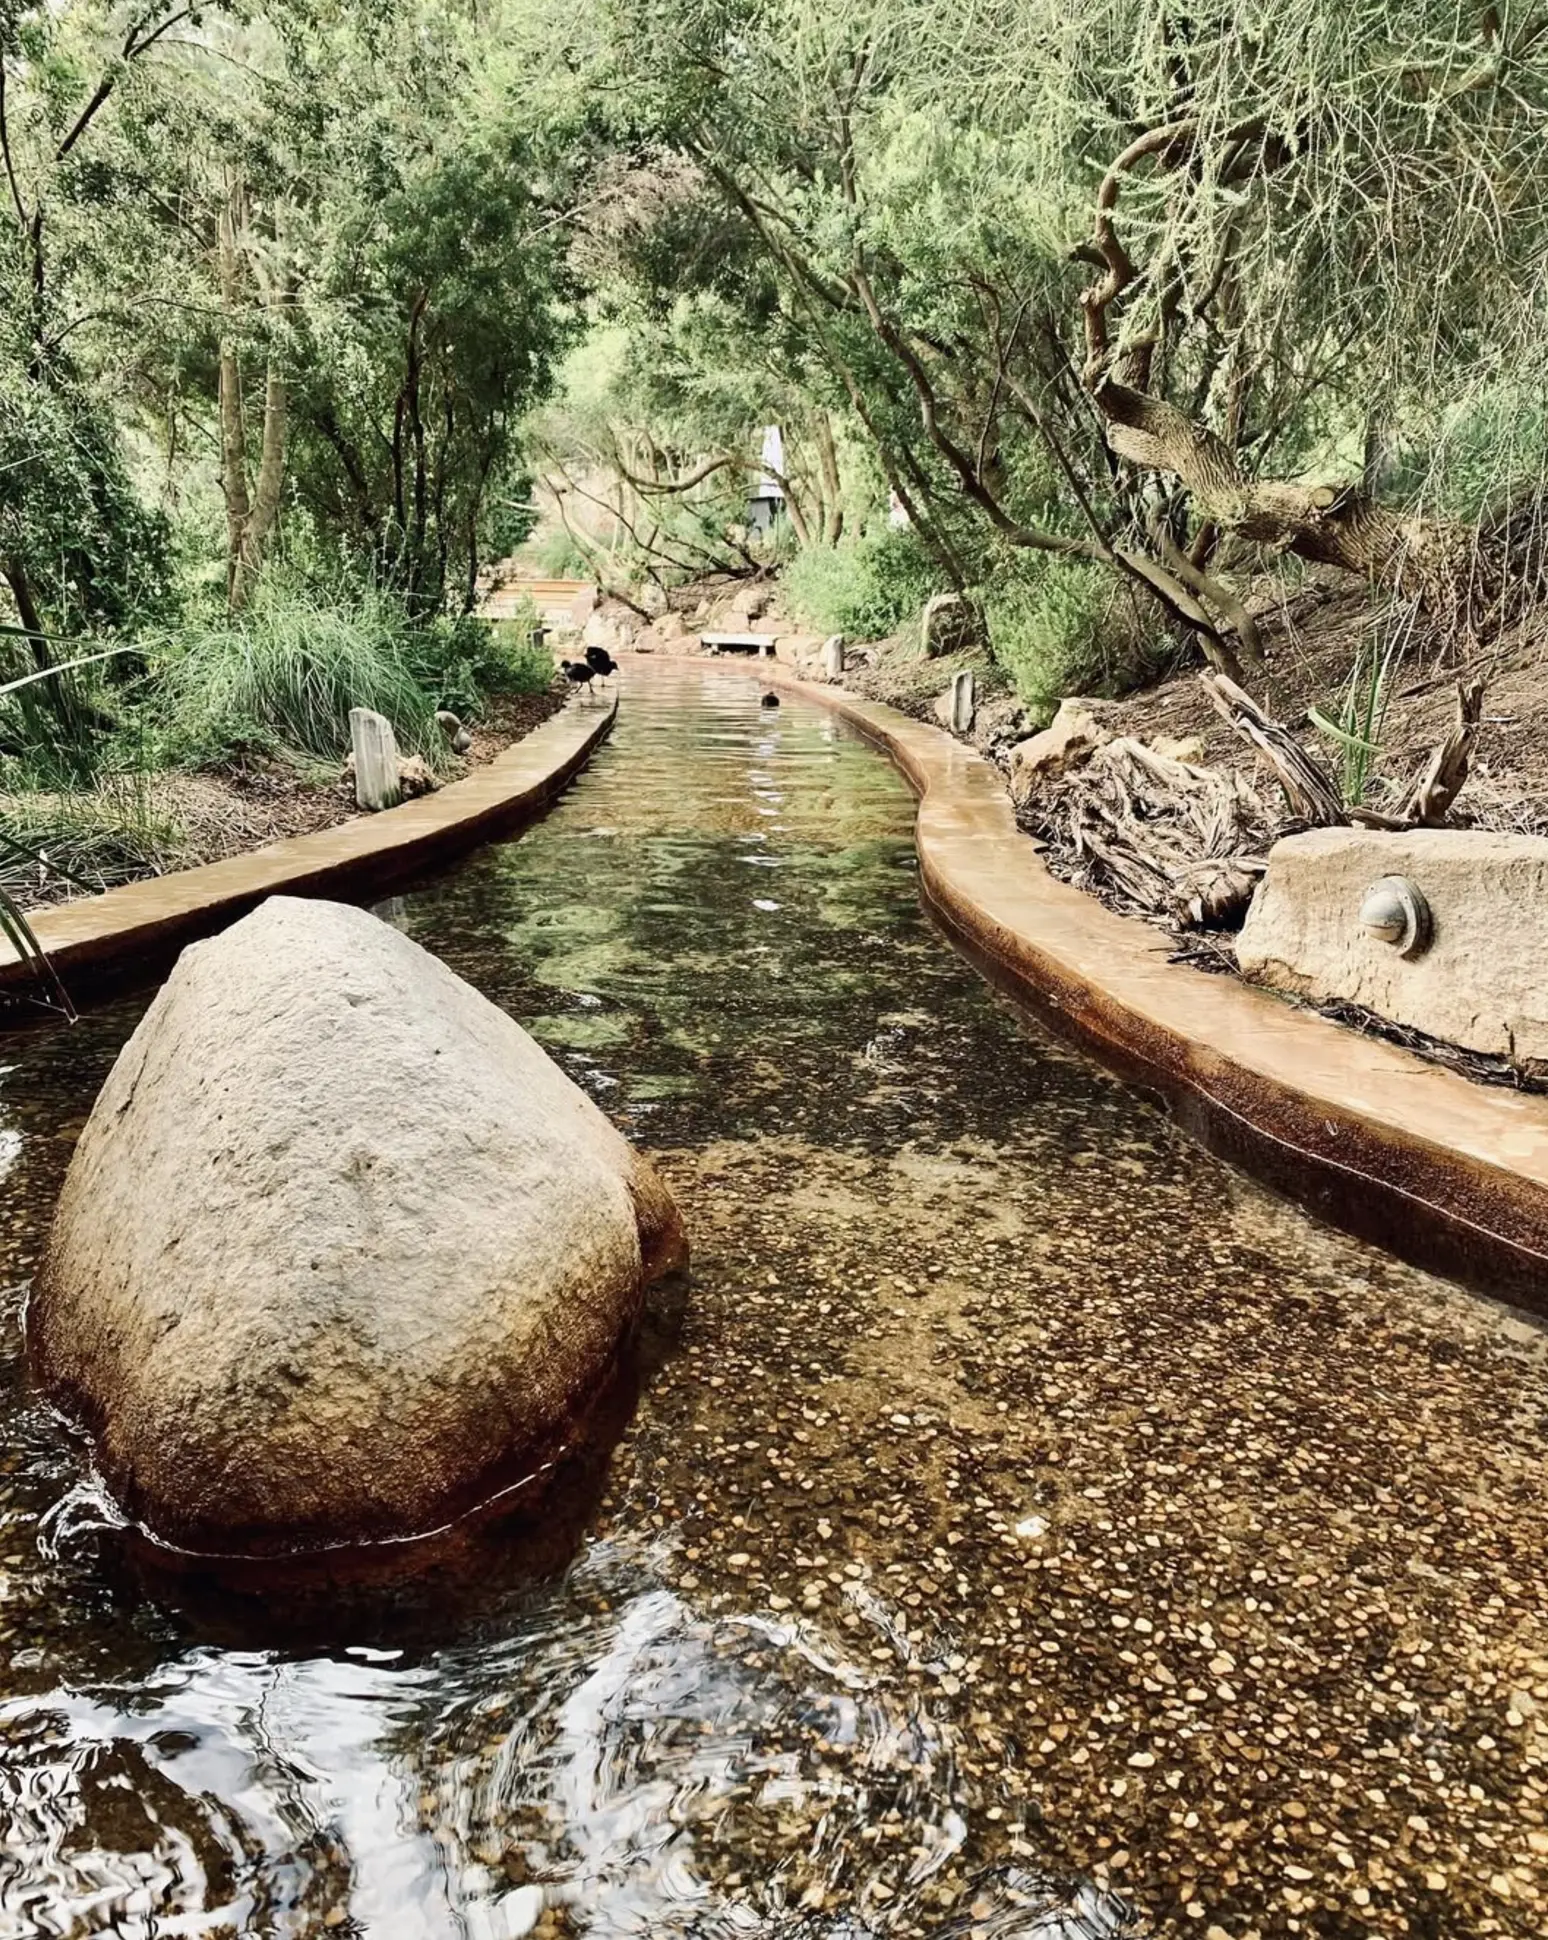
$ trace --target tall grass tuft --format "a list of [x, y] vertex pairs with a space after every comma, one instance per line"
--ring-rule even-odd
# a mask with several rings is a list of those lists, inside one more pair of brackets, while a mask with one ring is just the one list
[[409, 751], [434, 750], [434, 699], [420, 678], [413, 634], [400, 607], [371, 589], [358, 590], [349, 600], [332, 604], [276, 580], [262, 585], [241, 619], [192, 622], [161, 643], [156, 653], [164, 674], [168, 732], [187, 759], [209, 761], [249, 747], [289, 749], [325, 759], [341, 757], [350, 744], [348, 715], [353, 707], [373, 708], [391, 722], [400, 745]]
[[157, 805], [148, 772], [132, 772], [98, 777], [91, 788], [65, 791], [24, 790], [0, 795], [0, 889], [22, 901], [45, 900], [62, 885], [90, 894], [176, 866], [181, 834], [177, 821]]
[[1342, 796], [1347, 805], [1357, 808], [1364, 800], [1374, 765], [1382, 753], [1381, 740], [1390, 693], [1392, 668], [1402, 655], [1414, 615], [1410, 611], [1404, 621], [1394, 625], [1385, 640], [1359, 649], [1333, 714], [1315, 707], [1308, 709], [1308, 720], [1332, 742], [1339, 756]]

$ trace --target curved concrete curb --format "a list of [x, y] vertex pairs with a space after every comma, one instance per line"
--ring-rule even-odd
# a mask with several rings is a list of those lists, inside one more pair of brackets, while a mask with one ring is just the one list
[[1365, 1037], [1245, 984], [1171, 963], [1161, 935], [1052, 877], [1016, 821], [1001, 778], [988, 762], [941, 730], [765, 662], [739, 670], [835, 710], [892, 757], [921, 799], [916, 834], [924, 895], [951, 936], [993, 980], [1126, 1077], [1165, 1096], [1186, 1128], [1212, 1149], [1336, 1223], [1414, 1262], [1494, 1295], [1548, 1312], [1548, 1098], [1476, 1085], [1378, 1039]]
[[[34, 932], [73, 996], [110, 980], [133, 980], [195, 938], [225, 926], [271, 894], [325, 895], [356, 901], [375, 895], [537, 815], [560, 792], [611, 728], [619, 705], [616, 696], [606, 709], [577, 699], [464, 780], [398, 807], [198, 867], [140, 881], [38, 912], [31, 920]], [[29, 984], [31, 974], [7, 944], [0, 955], [0, 998]]]

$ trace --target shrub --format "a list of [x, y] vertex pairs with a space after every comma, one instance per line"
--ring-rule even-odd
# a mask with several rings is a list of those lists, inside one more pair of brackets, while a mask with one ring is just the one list
[[534, 546], [536, 561], [542, 573], [553, 578], [573, 578], [585, 581], [592, 578], [594, 571], [592, 563], [568, 530], [561, 526], [551, 531]]
[[881, 639], [897, 631], [919, 610], [934, 588], [934, 574], [916, 538], [910, 531], [888, 528], [833, 547], [813, 546], [800, 550], [785, 569], [783, 583], [788, 603], [799, 618], [822, 633], [840, 632], [857, 641]]
[[1050, 720], [1061, 698], [1071, 693], [1120, 694], [1151, 673], [1171, 644], [1133, 604], [1110, 570], [1095, 564], [1041, 554], [1022, 557], [993, 578], [983, 591], [983, 605], [993, 657], [1009, 676], [1030, 712]]
[[415, 646], [420, 680], [436, 704], [467, 718], [477, 717], [487, 696], [545, 692], [554, 677], [552, 654], [534, 642], [539, 614], [530, 599], [522, 598], [514, 615], [491, 621], [471, 615], [436, 622], [422, 633]]

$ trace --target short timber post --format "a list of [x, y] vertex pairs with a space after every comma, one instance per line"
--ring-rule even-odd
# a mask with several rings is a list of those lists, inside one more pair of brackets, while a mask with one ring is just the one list
[[355, 770], [355, 789], [357, 804], [362, 810], [375, 811], [396, 806], [401, 799], [398, 751], [391, 723], [380, 714], [365, 708], [352, 708], [349, 714]]
[[953, 731], [960, 734], [968, 733], [972, 726], [975, 709], [974, 676], [972, 670], [966, 670], [953, 675], [951, 691], [951, 719]]

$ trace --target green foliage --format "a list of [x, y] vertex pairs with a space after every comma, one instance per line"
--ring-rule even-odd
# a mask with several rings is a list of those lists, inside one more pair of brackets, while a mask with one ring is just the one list
[[[617, 577], [653, 578], [662, 587], [717, 571], [783, 563], [801, 543], [832, 544], [848, 516], [862, 513], [870, 501], [855, 487], [862, 465], [845, 430], [837, 391], [804, 333], [723, 294], [727, 264], [702, 265], [713, 287], [674, 298], [649, 286], [647, 273], [615, 235], [613, 252], [597, 264], [610, 304], [570, 349], [559, 370], [553, 397], [529, 420], [528, 433], [551, 492], [564, 503], [569, 521], [592, 539]], [[750, 492], [761, 469], [764, 431], [772, 423], [782, 430], [782, 465], [778, 467], [788, 515], [766, 534], [747, 531]], [[645, 231], [624, 224], [654, 265], [664, 267]], [[668, 206], [677, 206], [687, 180], [681, 168], [669, 180]], [[651, 208], [663, 185], [652, 182], [644, 192]], [[611, 492], [596, 483], [611, 474], [619, 483]], [[580, 261], [595, 261], [596, 249], [580, 249]], [[593, 577], [598, 564], [582, 560], [582, 571]]]
[[935, 587], [930, 563], [908, 530], [888, 528], [836, 546], [810, 546], [799, 551], [784, 570], [783, 583], [786, 597], [796, 615], [820, 633], [840, 632], [855, 641], [879, 640], [897, 631], [919, 610]]
[[554, 663], [551, 654], [533, 640], [539, 617], [531, 600], [522, 600], [518, 613], [495, 621], [469, 616], [439, 621], [418, 631], [415, 641], [415, 664], [423, 685], [438, 707], [449, 709], [465, 719], [477, 718], [489, 697], [543, 693], [553, 683]]
[[239, 621], [195, 621], [159, 642], [154, 655], [160, 676], [168, 750], [191, 764], [213, 763], [245, 749], [289, 750], [329, 760], [340, 760], [350, 747], [349, 710], [356, 706], [374, 709], [390, 721], [402, 748], [432, 754], [439, 743], [431, 722], [436, 702], [423, 681], [424, 643], [414, 633], [400, 604], [378, 592], [360, 592], [348, 601], [328, 602], [270, 577]]
[[[1122, 585], [1119, 551], [1164, 562], [1167, 537], [1187, 549], [1207, 526], [1241, 535], [1229, 570], [1328, 554], [1288, 497], [1226, 492], [1219, 484], [1358, 486], [1367, 440], [1413, 453], [1404, 491], [1426, 515], [1456, 507], [1473, 520], [1519, 483], [1542, 491], [1540, 400], [1548, 394], [1548, 200], [1541, 192], [1548, 72], [1538, 11], [1420, 0], [986, 0], [968, 10], [905, 0], [607, 0], [601, 8], [532, 0], [526, 44], [594, 103], [617, 148], [589, 243], [611, 319], [630, 335], [631, 408], [610, 411], [668, 448], [717, 450], [755, 422], [827, 412], [867, 445], [886, 483], [909, 491], [919, 535], [952, 583], [982, 582], [985, 550], [1004, 541], [1078, 551]], [[1444, 422], [1455, 402], [1496, 389], [1495, 426]], [[1152, 581], [1180, 618], [1195, 602], [1157, 573]], [[1123, 390], [1153, 401], [1142, 437]], [[1233, 601], [1196, 592], [1227, 631]], [[1206, 449], [1226, 461], [1215, 474], [1188, 457]]]
[[449, 598], [469, 605], [478, 563], [488, 550], [510, 551], [531, 528], [527, 481], [515, 459], [514, 431], [520, 412], [543, 388], [563, 334], [564, 262], [535, 194], [546, 167], [522, 125], [496, 113], [480, 116], [462, 99], [431, 89], [429, 150], [405, 140], [401, 104], [378, 93], [360, 104], [374, 138], [362, 151], [359, 128], [338, 131], [335, 172], [315, 186], [322, 197], [320, 262], [305, 286], [291, 476], [298, 503], [319, 526], [339, 534], [420, 618], [440, 612]]
[[1386, 641], [1359, 649], [1342, 691], [1331, 711], [1309, 708], [1309, 721], [1333, 744], [1340, 761], [1340, 783], [1344, 802], [1355, 807], [1363, 802], [1373, 765], [1381, 752], [1381, 736], [1390, 695], [1391, 673], [1404, 641], [1401, 629], [1393, 629]]
[[1071, 694], [1120, 695], [1153, 669], [1172, 643], [1149, 636], [1109, 571], [1088, 563], [1038, 553], [1008, 562], [985, 586], [983, 603], [992, 654], [1031, 713], [1047, 721], [1063, 697]]
[[1507, 500], [1543, 495], [1548, 479], [1548, 401], [1541, 383], [1525, 372], [1517, 372], [1474, 388], [1448, 405], [1439, 422], [1421, 442], [1412, 442], [1396, 484], [1412, 501], [1429, 501], [1449, 515], [1468, 520], [1486, 518]]
[[590, 580], [594, 573], [593, 564], [568, 530], [560, 526], [548, 531], [536, 548], [536, 564], [545, 576], [557, 578], [572, 578], [584, 581]]

